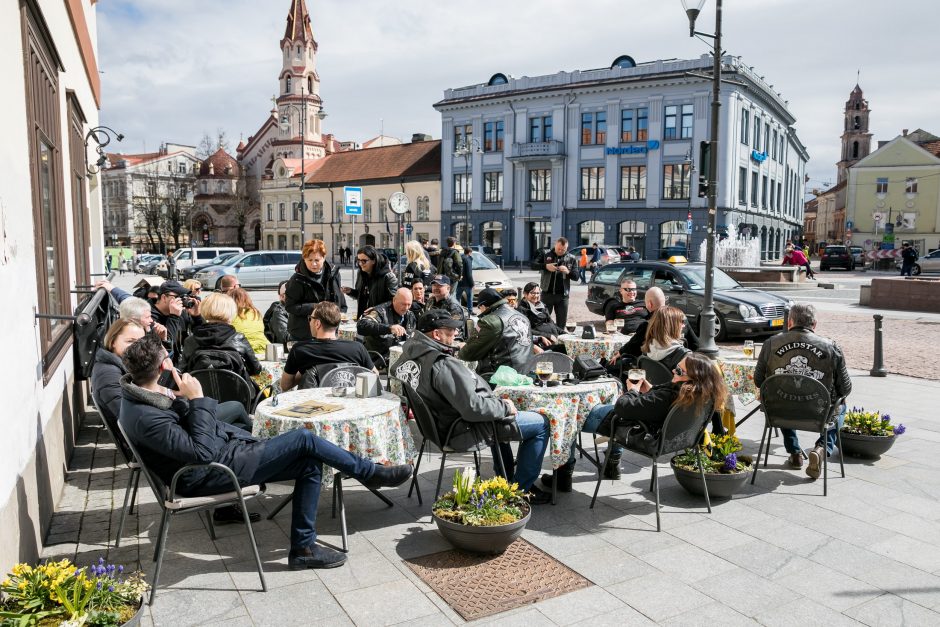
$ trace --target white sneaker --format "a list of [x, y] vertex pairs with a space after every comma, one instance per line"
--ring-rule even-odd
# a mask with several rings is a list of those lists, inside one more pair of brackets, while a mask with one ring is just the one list
[[823, 462], [823, 455], [825, 455], [825, 448], [817, 446], [809, 454], [809, 461], [805, 472], [812, 479], [818, 479], [820, 475]]

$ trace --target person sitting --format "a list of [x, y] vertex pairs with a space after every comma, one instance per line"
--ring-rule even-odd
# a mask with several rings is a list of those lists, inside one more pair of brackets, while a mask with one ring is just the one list
[[245, 336], [254, 353], [264, 353], [268, 344], [264, 329], [264, 323], [260, 311], [255, 307], [251, 298], [247, 291], [241, 288], [236, 288], [230, 292], [230, 296], [234, 299], [237, 307], [237, 313], [231, 323], [235, 330]]
[[656, 310], [650, 318], [642, 349], [644, 355], [672, 370], [675, 366], [688, 351], [683, 344], [683, 327], [686, 323], [686, 318], [682, 311], [674, 307], [667, 306]]
[[406, 257], [408, 262], [402, 274], [401, 286], [410, 288], [416, 283], [421, 283], [425, 285], [430, 281], [431, 271], [430, 261], [428, 259], [423, 248], [419, 242], [413, 240], [406, 243], [405, 247]]
[[237, 277], [233, 275], [223, 275], [219, 282], [219, 287], [218, 291], [224, 294], [229, 294], [234, 289], [241, 287]]
[[92, 395], [103, 419], [113, 431], [117, 429], [117, 421], [120, 413], [121, 397], [120, 378], [126, 374], [121, 360], [126, 348], [146, 334], [144, 327], [134, 320], [118, 318], [107, 330], [102, 345], [97, 348], [91, 374], [91, 387]]
[[517, 308], [518, 302], [518, 294], [517, 290], [513, 288], [514, 289], [504, 289], [499, 291], [499, 294], [504, 298], [505, 298], [509, 307], [514, 309]]
[[315, 304], [323, 301], [335, 302], [342, 313], [348, 309], [341, 285], [339, 269], [326, 260], [326, 247], [324, 241], [317, 239], [310, 239], [302, 247], [302, 258], [297, 264], [293, 274], [288, 281], [285, 291], [284, 306], [288, 314], [287, 330], [290, 339], [297, 340], [310, 338], [309, 316]]
[[[626, 363], [632, 363], [643, 353], [642, 349], [645, 339], [649, 323], [649, 318], [640, 324], [629, 341], [612, 356], [611, 365], [615, 363], [622, 358], [629, 358]], [[648, 289], [645, 295], [645, 306], [651, 317], [655, 311], [666, 305], [666, 297], [661, 288], [655, 286]], [[685, 347], [692, 352], [699, 349], [699, 338], [692, 329], [690, 324], [686, 323], [683, 330], [683, 339]]]
[[477, 299], [480, 315], [476, 332], [469, 338], [458, 354], [460, 360], [478, 362], [478, 372], [483, 373], [494, 372], [500, 365], [506, 365], [521, 373], [525, 373], [528, 361], [533, 352], [531, 327], [525, 315], [507, 305], [506, 299], [492, 288], [487, 288], [480, 292]]
[[129, 320], [133, 321], [140, 325], [146, 332], [155, 334], [162, 340], [166, 340], [168, 336], [166, 327], [154, 321], [152, 316], [151, 305], [148, 301], [137, 297], [130, 296], [122, 301], [119, 307], [119, 315], [120, 319]]
[[284, 344], [289, 340], [288, 329], [288, 315], [285, 305], [287, 281], [282, 281], [278, 286], [278, 299], [273, 302], [265, 313], [263, 319], [265, 336], [271, 343]]
[[815, 275], [811, 268], [809, 261], [801, 249], [794, 247], [793, 243], [788, 243], [785, 252], [781, 265], [790, 265], [803, 267], [806, 271], [807, 279], [815, 279]]
[[[151, 308], [151, 314], [154, 321], [166, 327], [167, 331], [166, 343], [175, 364], [179, 361], [183, 343], [190, 331], [203, 324], [203, 319], [200, 314], [200, 301], [191, 298], [189, 289], [185, 288], [182, 284], [174, 280], [168, 280], [160, 285], [158, 298]], [[189, 307], [187, 312], [183, 298]]]
[[365, 345], [368, 350], [380, 354], [387, 364], [389, 355], [389, 348], [404, 340], [414, 332], [416, 322], [415, 315], [411, 312], [412, 298], [412, 291], [408, 288], [403, 287], [398, 289], [392, 301], [367, 310], [357, 324], [357, 333], [364, 338]]
[[564, 332], [552, 321], [551, 316], [546, 307], [541, 301], [541, 286], [535, 282], [528, 282], [523, 289], [523, 299], [519, 304], [517, 308], [529, 321], [534, 342], [547, 350], [553, 350], [557, 352], [565, 352], [564, 345], [558, 342], [558, 337]]
[[327, 301], [314, 304], [309, 322], [311, 338], [297, 342], [289, 352], [280, 381], [281, 390], [286, 391], [301, 383], [304, 373], [309, 369], [325, 364], [352, 364], [375, 370], [374, 365], [364, 345], [358, 341], [337, 339], [337, 331], [341, 321], [341, 313], [337, 304]]
[[444, 275], [439, 274], [432, 277], [431, 286], [432, 295], [425, 308], [425, 312], [437, 309], [443, 310], [452, 317], [461, 319], [462, 321], [466, 321], [466, 312], [462, 306], [451, 297], [451, 290], [452, 284], [450, 278]]
[[508, 478], [530, 494], [530, 503], [543, 504], [550, 502], [550, 495], [533, 485], [538, 476], [549, 439], [547, 418], [535, 412], [517, 410], [510, 400], [498, 398], [484, 380], [454, 357], [454, 339], [462, 323], [440, 310], [431, 310], [418, 320], [417, 332], [404, 344], [402, 356], [393, 367], [394, 375], [415, 391], [433, 412], [439, 432], [450, 434], [449, 441], [457, 450], [467, 450], [492, 439], [487, 430], [476, 426], [482, 422], [497, 421], [500, 441], [521, 440], [517, 460], [513, 462], [512, 452], [507, 443], [503, 456]]
[[233, 297], [220, 293], [213, 293], [206, 297], [201, 309], [204, 321], [184, 343], [179, 368], [185, 372], [215, 368], [229, 370], [239, 375], [255, 390], [254, 384], [250, 376], [261, 373], [261, 366], [253, 350], [244, 335], [238, 332], [231, 324], [237, 313], [237, 306]]
[[426, 305], [426, 291], [425, 284], [419, 281], [412, 284], [411, 289], [413, 298], [410, 310], [414, 315], [416, 319], [423, 313]]
[[643, 301], [636, 301], [637, 287], [634, 280], [629, 278], [621, 281], [618, 299], [609, 301], [604, 308], [604, 316], [606, 321], [615, 320], [624, 320], [623, 333], [628, 335], [634, 333], [644, 320], [648, 319], [650, 315]]
[[[583, 432], [610, 435], [612, 418], [617, 417], [617, 428], [638, 425], [638, 434], [648, 434], [652, 440], [658, 435], [671, 409], [676, 405], [704, 410], [706, 403], [710, 403], [715, 411], [723, 408], [728, 393], [722, 376], [709, 357], [699, 353], [686, 353], [673, 370], [672, 382], [652, 386], [645, 378], [637, 382], [627, 380], [625, 393], [613, 404], [596, 405], [589, 413], [582, 428]], [[608, 463], [604, 470], [604, 478], [618, 479], [622, 476], [619, 466], [623, 448], [612, 442]], [[568, 462], [557, 471], [559, 491], [566, 492], [571, 490], [571, 478], [575, 464], [574, 448], [573, 446]], [[551, 486], [552, 475], [543, 475], [542, 484]]]
[[[121, 381], [123, 396], [119, 423], [141, 455], [143, 462], [168, 485], [176, 472], [187, 464], [220, 463], [230, 468], [242, 486], [294, 480], [288, 568], [292, 569], [337, 567], [345, 562], [346, 554], [316, 544], [316, 520], [323, 465], [347, 474], [372, 489], [397, 486], [411, 479], [411, 465], [384, 466], [350, 453], [319, 437], [310, 429], [295, 429], [261, 442], [247, 432], [217, 420], [218, 403], [204, 396], [201, 384], [189, 374], [179, 374], [167, 358], [167, 353], [156, 337], [144, 336], [125, 349], [123, 364], [128, 373]], [[228, 475], [208, 468], [181, 475], [176, 485], [178, 494], [184, 497], [203, 496], [229, 492], [232, 488]], [[172, 392], [158, 383], [160, 372], [171, 371], [178, 392]]]
[[355, 288], [342, 287], [343, 293], [357, 299], [357, 319], [362, 317], [367, 309], [392, 300], [398, 288], [398, 279], [390, 267], [388, 259], [371, 245], [365, 245], [358, 250], [356, 256], [356, 263], [359, 269], [356, 275]]

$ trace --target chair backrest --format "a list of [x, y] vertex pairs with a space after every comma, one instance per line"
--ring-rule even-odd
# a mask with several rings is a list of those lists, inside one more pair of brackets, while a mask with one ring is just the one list
[[123, 458], [125, 463], [129, 463], [135, 459], [127, 442], [123, 435], [118, 428], [118, 421], [116, 416], [112, 416], [109, 412], [102, 411], [95, 394], [94, 390], [92, 390], [90, 396], [94, 407], [101, 418], [107, 432], [115, 443], [119, 453]]
[[355, 387], [357, 375], [361, 373], [368, 373], [372, 370], [356, 365], [351, 366], [344, 366], [330, 370], [321, 380], [319, 384], [320, 388], [335, 387]]
[[697, 408], [693, 405], [685, 407], [673, 405], [663, 425], [660, 436], [659, 449], [659, 455], [677, 452], [693, 447], [701, 442], [704, 430], [709, 422], [713, 411], [712, 403], [707, 403], [701, 408]]
[[532, 354], [526, 364], [526, 373], [534, 372], [538, 362], [551, 362], [554, 373], [572, 373], [574, 369], [574, 360], [566, 354], [551, 351], [547, 351], [537, 355]]
[[250, 411], [254, 396], [254, 392], [249, 384], [242, 377], [235, 373], [227, 370], [211, 369], [191, 371], [191, 376], [198, 380], [202, 386], [204, 395], [219, 402], [238, 401], [245, 407], [246, 412]]
[[767, 378], [761, 386], [761, 403], [768, 422], [773, 427], [819, 432], [828, 421], [833, 409], [828, 389], [819, 381], [811, 377], [794, 374], [777, 374]]
[[399, 380], [406, 396], [408, 407], [410, 408], [415, 419], [419, 430], [423, 438], [427, 440], [439, 448], [443, 448], [442, 436], [438, 430], [437, 425], [426, 404], [417, 391], [412, 388], [407, 382]]
[[646, 356], [642, 356], [638, 358], [637, 367], [646, 371], [646, 379], [653, 385], [657, 385], [671, 382], [674, 374], [663, 364]]
[[117, 424], [120, 434], [128, 445], [132, 454], [140, 466], [141, 471], [151, 488], [155, 496], [160, 507], [165, 509], [165, 501], [168, 495], [168, 487], [157, 474], [150, 469], [131, 440], [127, 435], [125, 430], [119, 419]]
[[320, 383], [331, 371], [338, 368], [357, 367], [357, 364], [349, 362], [332, 362], [318, 364], [306, 370], [303, 374], [299, 385], [299, 389], [309, 389], [321, 387], [328, 387]]
[[375, 351], [368, 351], [369, 356], [373, 363], [375, 367], [381, 371], [387, 369], [387, 359], [380, 354], [379, 352]]

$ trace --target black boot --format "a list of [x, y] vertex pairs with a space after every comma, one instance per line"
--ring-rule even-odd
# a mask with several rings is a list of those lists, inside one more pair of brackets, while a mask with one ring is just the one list
[[[572, 480], [574, 467], [574, 463], [570, 462], [557, 469], [554, 475], [557, 479], [558, 483], [557, 487], [557, 491], [567, 493], [572, 491]], [[541, 484], [550, 490], [553, 486], [553, 474], [546, 474], [541, 475]]]
[[611, 452], [609, 456], [608, 462], [604, 470], [603, 476], [607, 479], [618, 480], [621, 478], [621, 473], [619, 465], [622, 457], [622, 451], [617, 451], [615, 452]]

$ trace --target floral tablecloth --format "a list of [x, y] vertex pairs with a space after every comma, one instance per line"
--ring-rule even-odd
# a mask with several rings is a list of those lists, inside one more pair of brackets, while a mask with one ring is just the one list
[[596, 339], [584, 339], [577, 335], [565, 334], [559, 336], [559, 340], [564, 344], [568, 355], [573, 359], [579, 355], [587, 355], [599, 360], [603, 358], [610, 360], [614, 352], [618, 351], [633, 336], [616, 333], [609, 335], [598, 333]]
[[600, 404], [613, 404], [619, 393], [618, 381], [606, 379], [571, 386], [563, 385], [552, 387], [530, 386], [499, 386], [493, 391], [497, 396], [511, 400], [518, 409], [533, 411], [549, 417], [550, 441], [548, 451], [551, 457], [553, 468], [558, 468], [566, 463], [569, 457], [570, 449], [591, 409]]
[[260, 389], [269, 384], [279, 382], [284, 369], [284, 362], [280, 361], [267, 361], [263, 359], [264, 354], [256, 354], [262, 369], [260, 373], [251, 377]]
[[[412, 463], [417, 455], [410, 429], [406, 425], [399, 397], [385, 392], [381, 397], [366, 398], [348, 397], [334, 398], [329, 387], [286, 392], [277, 396], [278, 406], [272, 406], [272, 399], [267, 399], [258, 405], [255, 415], [253, 433], [256, 437], [267, 439], [297, 428], [308, 428], [326, 440], [344, 449], [378, 463], [389, 463], [395, 465]], [[343, 406], [342, 410], [302, 419], [277, 415], [277, 411], [313, 399]], [[332, 484], [332, 473], [324, 473], [323, 484]]]
[[358, 336], [357, 329], [357, 324], [353, 322], [339, 324], [338, 333], [338, 338], [348, 340], [356, 340]]
[[[389, 356], [388, 371], [391, 372], [393, 366], [401, 357], [403, 353], [403, 347], [399, 345], [390, 347], [389, 352]], [[403, 395], [403, 391], [401, 387], [401, 382], [391, 376], [389, 378], [389, 390], [392, 392], [401, 396]], [[471, 370], [475, 371], [478, 363], [474, 361], [468, 361], [458, 360], [466, 365]]]
[[756, 359], [745, 357], [742, 353], [718, 355], [717, 363], [731, 397], [722, 414], [722, 422], [732, 435], [736, 432], [736, 414], [734, 402], [735, 398], [744, 405], [748, 405], [756, 401], [760, 391], [754, 384], [754, 373], [757, 361]]

